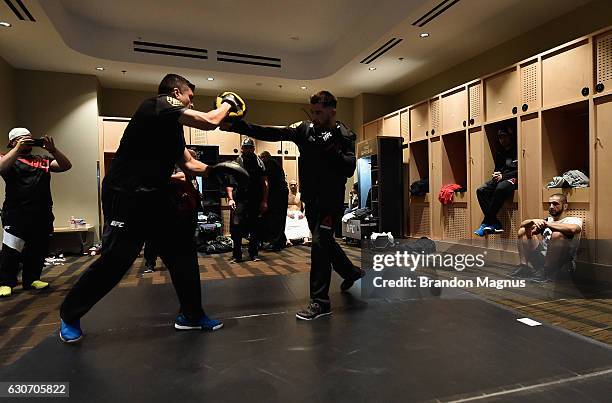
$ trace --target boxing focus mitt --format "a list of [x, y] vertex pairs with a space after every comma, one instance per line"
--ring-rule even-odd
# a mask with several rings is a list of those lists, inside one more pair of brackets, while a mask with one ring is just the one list
[[220, 108], [222, 103], [228, 103], [231, 107], [229, 112], [228, 117], [234, 119], [240, 119], [244, 117], [246, 113], [247, 109], [244, 100], [237, 94], [233, 92], [223, 92], [216, 97], [215, 104], [215, 108]]

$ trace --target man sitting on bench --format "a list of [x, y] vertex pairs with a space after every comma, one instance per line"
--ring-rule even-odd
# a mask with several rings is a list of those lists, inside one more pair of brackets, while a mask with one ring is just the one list
[[481, 226], [473, 232], [477, 235], [482, 237], [489, 233], [499, 233], [503, 232], [503, 227], [497, 216], [505, 201], [512, 198], [514, 192], [517, 188], [518, 164], [516, 142], [516, 138], [512, 129], [510, 127], [498, 130], [498, 139], [499, 145], [496, 150], [494, 159], [495, 163], [495, 169], [490, 180], [477, 189], [477, 197], [484, 216]]
[[[528, 278], [535, 282], [544, 283], [555, 279], [559, 275], [573, 272], [575, 259], [582, 229], [582, 218], [567, 216], [568, 203], [565, 194], [555, 194], [549, 197], [549, 216], [545, 219], [529, 219], [522, 222], [518, 232], [518, 247], [520, 259], [520, 266], [510, 275], [515, 277]], [[530, 262], [533, 268], [529, 266]]]

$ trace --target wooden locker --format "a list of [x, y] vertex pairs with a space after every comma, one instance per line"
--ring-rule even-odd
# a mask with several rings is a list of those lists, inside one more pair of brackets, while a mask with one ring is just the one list
[[520, 201], [521, 221], [530, 218], [541, 218], [542, 210], [542, 185], [541, 181], [542, 175], [541, 138], [540, 118], [538, 114], [534, 113], [520, 117], [520, 138], [521, 149], [519, 152], [519, 189], [521, 194]]
[[467, 157], [466, 136], [465, 132], [459, 132], [451, 135], [443, 136], [442, 171], [442, 185], [453, 184], [458, 184], [462, 186], [467, 186]]
[[429, 133], [429, 102], [424, 102], [411, 108], [409, 113], [410, 117], [410, 140], [412, 141], [425, 139]]
[[440, 107], [441, 102], [440, 98], [435, 98], [430, 101], [430, 126], [429, 135], [432, 136], [440, 135], [442, 130], [441, 113], [441, 105]]
[[[472, 208], [470, 213], [471, 219], [471, 228], [478, 228], [483, 220], [483, 214], [479, 205], [476, 190], [487, 180], [490, 173], [485, 172], [484, 149], [486, 146], [486, 136], [482, 127], [477, 127], [469, 131], [469, 180], [469, 187], [471, 203]], [[474, 234], [472, 234], [473, 239], [478, 237]]]
[[528, 113], [540, 108], [540, 65], [538, 60], [535, 59], [520, 65], [520, 101], [521, 107], [519, 113]]
[[437, 199], [438, 194], [442, 184], [442, 142], [440, 137], [431, 139], [431, 154], [430, 191], [430, 197], [431, 203], [430, 207], [431, 215], [431, 229], [432, 237], [439, 239], [442, 237], [442, 205]]
[[[612, 96], [607, 96], [602, 98], [597, 99], [595, 103], [595, 168], [596, 172], [595, 193], [595, 204], [596, 236], [600, 243], [612, 241], [612, 211], [610, 208], [610, 203], [612, 196]], [[597, 261], [601, 263], [612, 264], [612, 247], [601, 247], [604, 245], [598, 245], [597, 252]]]
[[442, 108], [442, 134], [463, 130], [467, 127], [468, 109], [468, 96], [465, 86], [448, 94], [442, 95], [441, 100]]
[[541, 153], [542, 181], [543, 185], [551, 181], [554, 176], [558, 176], [569, 170], [579, 169], [589, 176], [590, 147], [589, 142], [589, 108], [588, 101], [583, 101], [558, 108], [546, 110], [541, 113]]
[[589, 40], [584, 40], [546, 55], [542, 57], [542, 91], [543, 107], [553, 106], [576, 101], [583, 99], [589, 95], [592, 81], [592, 76], [591, 63], [589, 59], [591, 56]]
[[190, 133], [190, 140], [191, 142], [187, 144], [198, 145], [210, 145], [208, 144], [207, 135], [207, 131], [195, 128], [191, 128]]
[[[404, 140], [404, 144], [408, 144], [410, 140], [410, 129], [409, 110], [406, 109], [400, 112], [400, 134]], [[403, 151], [403, 156], [404, 164], [408, 162], [410, 158], [409, 150], [406, 147]]]
[[410, 181], [409, 185], [416, 181], [429, 177], [429, 161], [428, 144], [427, 140], [423, 140], [411, 143], [409, 151], [410, 157], [409, 159], [410, 175], [409, 179]]
[[291, 141], [282, 141], [282, 152], [283, 156], [289, 156], [294, 157], [299, 156], [299, 151], [297, 145]]
[[298, 172], [297, 157], [283, 157], [283, 169], [285, 173], [287, 184], [292, 180], [298, 181]]
[[104, 152], [109, 152], [113, 153], [116, 152], [118, 148], [125, 129], [129, 122], [129, 120], [123, 121], [125, 120], [107, 119], [103, 119], [103, 142]]
[[373, 139], [377, 137], [382, 131], [382, 121], [383, 120], [379, 119], [375, 121], [365, 125], [364, 128], [364, 140]]
[[189, 145], [190, 143], [191, 145], [191, 128], [187, 126], [183, 126], [183, 130], [184, 134], [185, 144]]
[[469, 109], [468, 114], [468, 126], [474, 126], [481, 125], [483, 121], [483, 105], [482, 101], [483, 97], [483, 87], [481, 82], [477, 82], [472, 84], [468, 86], [468, 98], [469, 96], [468, 105]]
[[262, 152], [267, 151], [273, 156], [282, 156], [282, 142], [270, 142], [259, 140], [255, 140], [255, 151], [257, 155], [261, 154]]
[[405, 180], [405, 187], [410, 199], [409, 220], [409, 232], [413, 237], [431, 236], [431, 219], [430, 214], [431, 192], [423, 196], [411, 196], [409, 192], [409, 186], [416, 181], [430, 177], [429, 148], [429, 141], [426, 139], [420, 141], [411, 143], [409, 149], [409, 162], [404, 161], [404, 165], [408, 167], [408, 176]]
[[400, 116], [399, 112], [384, 118], [382, 124], [382, 130], [381, 135], [386, 136], [401, 136], [400, 121]]
[[217, 129], [212, 131], [208, 131], [206, 134], [207, 145], [215, 145], [219, 146], [219, 155], [231, 155], [238, 156], [240, 152], [240, 144], [241, 138], [240, 134], [235, 133], [231, 132], [227, 132]]
[[607, 94], [612, 93], [612, 31], [600, 35], [595, 38], [595, 92], [599, 94]]
[[519, 90], [518, 86], [519, 82], [517, 75], [516, 68], [512, 68], [484, 80], [485, 92], [485, 111], [486, 121], [490, 122], [503, 119], [508, 118], [518, 113], [518, 106]]

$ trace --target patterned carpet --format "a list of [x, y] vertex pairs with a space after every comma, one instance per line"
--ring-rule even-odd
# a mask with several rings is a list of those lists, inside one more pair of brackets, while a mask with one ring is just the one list
[[[612, 345], [612, 306], [608, 288], [596, 285], [584, 290], [577, 297], [575, 287], [563, 288], [547, 285], [512, 290], [476, 289], [469, 290], [484, 299], [489, 300], [536, 320], [557, 326]], [[14, 297], [0, 301], [0, 353], [0, 366], [13, 362], [58, 329], [58, 309], [66, 292], [95, 258], [87, 256], [77, 257], [69, 257], [64, 265], [51, 267], [43, 272], [43, 279], [51, 283], [51, 290], [40, 295], [16, 287]], [[294, 273], [308, 272], [310, 268], [310, 247], [296, 246], [275, 253], [265, 252], [261, 254], [262, 261], [237, 264], [228, 264], [229, 254], [199, 257], [201, 279], [207, 281], [230, 278], [262, 276], [290, 275]], [[130, 287], [171, 283], [169, 274], [163, 266], [153, 273], [142, 275], [143, 259], [139, 258], [121, 282], [119, 287]], [[500, 279], [508, 278], [509, 267], [484, 267], [478, 274]], [[361, 255], [360, 248], [343, 246], [350, 258], [358, 266]], [[439, 278], [457, 276], [456, 272], [437, 272]], [[475, 275], [466, 271], [462, 274], [466, 276]]]

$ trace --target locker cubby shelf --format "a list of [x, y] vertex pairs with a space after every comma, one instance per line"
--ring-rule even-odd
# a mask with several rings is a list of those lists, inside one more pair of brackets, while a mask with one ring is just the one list
[[541, 135], [542, 147], [542, 182], [544, 186], [551, 181], [554, 176], [561, 176], [564, 172], [575, 169], [580, 170], [589, 176], [589, 106], [587, 101], [572, 104], [554, 109], [547, 110], [542, 112], [542, 131]]
[[[489, 173], [492, 174], [495, 169], [495, 153], [502, 147], [498, 139], [498, 133], [500, 129], [511, 130], [514, 138], [515, 146], [518, 151], [517, 119], [515, 118], [508, 119], [489, 124], [484, 125], [486, 137], [484, 144], [483, 157], [483, 166], [485, 174]], [[518, 155], [516, 155], [516, 159], [518, 159]], [[488, 180], [490, 178], [484, 177]], [[472, 184], [478, 186], [480, 185]]]
[[410, 185], [416, 181], [424, 179], [429, 177], [429, 164], [428, 141], [425, 140], [410, 144], [410, 161], [409, 165], [410, 177]]
[[467, 188], [467, 164], [466, 141], [466, 135], [465, 131], [460, 131], [442, 136], [443, 147], [442, 158], [442, 185], [457, 184]]

